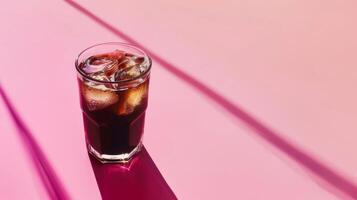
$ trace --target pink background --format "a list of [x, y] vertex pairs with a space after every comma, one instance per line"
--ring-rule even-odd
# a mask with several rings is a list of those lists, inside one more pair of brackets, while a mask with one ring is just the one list
[[[357, 83], [357, 62], [355, 54], [357, 50], [356, 1], [291, 1], [276, 0], [228, 1], [187, 1], [91, 1], [79, 0], [78, 3], [109, 24], [133, 38], [153, 52], [222, 95], [298, 148], [355, 186], [357, 177], [356, 136], [357, 126], [357, 96], [354, 91]], [[350, 194], [307, 169], [304, 163], [298, 162], [262, 138], [243, 120], [238, 119], [188, 84], [174, 76], [158, 60], [154, 61], [144, 142], [148, 151], [168, 184], [179, 199], [356, 199], [356, 190], [352, 189]], [[126, 41], [83, 14], [66, 1], [46, 1], [34, 0], [20, 3], [8, 1], [0, 9], [1, 36], [0, 41], [0, 77], [1, 85], [38, 143], [71, 199], [100, 199], [100, 195], [85, 147], [78, 93], [75, 79], [74, 58], [83, 49], [93, 44], [109, 41]], [[44, 199], [49, 198], [33, 167], [5, 105], [1, 101], [0, 106], [0, 163], [0, 199]]]

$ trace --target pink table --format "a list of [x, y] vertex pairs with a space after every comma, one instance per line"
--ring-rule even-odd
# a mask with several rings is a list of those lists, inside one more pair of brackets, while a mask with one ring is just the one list
[[[355, 22], [355, 2], [286, 1], [221, 1], [217, 3], [209, 1], [183, 1], [171, 2], [157, 0], [146, 3], [111, 1], [103, 3], [91, 1], [77, 1], [82, 7], [70, 2], [51, 2], [33, 1], [20, 4], [8, 2], [0, 10], [2, 29], [0, 41], [1, 45], [2, 64], [0, 70], [1, 85], [19, 115], [23, 120], [47, 163], [45, 168], [54, 174], [54, 184], [61, 188], [62, 198], [79, 199], [101, 199], [100, 190], [113, 191], [98, 184], [85, 148], [78, 93], [75, 79], [74, 58], [80, 51], [91, 44], [109, 41], [137, 42], [150, 50], [154, 59], [149, 105], [144, 140], [146, 148], [165, 180], [159, 178], [155, 187], [150, 187], [147, 194], [161, 188], [168, 191], [163, 199], [174, 198], [169, 186], [178, 199], [357, 199], [356, 176], [357, 159], [354, 155], [356, 137], [357, 97], [353, 92], [357, 81], [356, 60], [354, 56], [357, 46]], [[7, 110], [5, 104], [0, 102], [2, 160], [0, 171], [0, 199], [53, 199], [53, 191], [47, 190], [34, 161]], [[153, 164], [148, 160], [151, 171], [139, 170], [144, 177], [160, 177]], [[134, 184], [146, 184], [139, 181]]]

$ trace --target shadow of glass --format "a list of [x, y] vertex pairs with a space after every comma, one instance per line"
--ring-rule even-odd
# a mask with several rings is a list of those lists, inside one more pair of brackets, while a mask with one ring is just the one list
[[119, 199], [134, 200], [176, 200], [177, 198], [164, 179], [155, 165], [145, 148], [143, 148], [141, 152], [130, 162], [125, 164], [119, 164], [109, 163], [103, 164], [89, 154], [89, 156], [99, 189], [103, 200], [115, 200]]

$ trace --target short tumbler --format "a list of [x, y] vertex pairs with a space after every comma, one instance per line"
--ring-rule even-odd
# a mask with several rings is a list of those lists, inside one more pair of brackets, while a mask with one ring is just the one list
[[151, 64], [151, 60], [144, 51], [132, 45], [116, 42], [93, 45], [81, 52], [76, 60], [75, 64], [77, 72], [80, 95], [80, 102], [83, 113], [83, 119], [88, 151], [101, 162], [127, 162], [141, 150], [145, 116], [148, 100], [148, 93]]

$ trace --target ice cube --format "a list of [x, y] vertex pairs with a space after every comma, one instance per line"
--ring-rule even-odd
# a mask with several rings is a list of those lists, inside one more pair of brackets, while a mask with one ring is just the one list
[[147, 87], [145, 83], [138, 86], [135, 88], [128, 89], [128, 90], [125, 96], [125, 99], [122, 105], [120, 106], [119, 107], [118, 114], [121, 115], [125, 115], [129, 114], [134, 111], [135, 107], [139, 105], [140, 105], [141, 102], [143, 98], [147, 96]]
[[87, 105], [88, 109], [91, 111], [99, 110], [105, 108], [114, 104], [119, 101], [119, 97], [114, 91], [108, 90], [104, 90], [85, 85], [83, 85], [82, 89], [82, 93]]
[[146, 88], [146, 84], [140, 84], [142, 85], [135, 87], [137, 88], [132, 88], [128, 90], [128, 93], [126, 97], [126, 104], [127, 104], [134, 107], [140, 104], [140, 103], [143, 98], [147, 93]]
[[87, 74], [92, 74], [96, 73], [103, 72], [106, 67], [112, 63], [114, 61], [106, 58], [101, 58], [91, 57], [90, 59], [89, 57], [83, 65], [82, 70]]
[[110, 81], [110, 78], [103, 73], [96, 73], [88, 76], [90, 76], [90, 77], [96, 80], [101, 81]]
[[113, 60], [113, 62], [112, 63], [107, 65], [104, 69], [104, 71], [103, 69], [105, 75], [108, 77], [112, 76], [113, 74], [119, 70], [118, 60], [117, 62], [117, 60]]
[[119, 50], [115, 50], [115, 51], [109, 53], [101, 54], [90, 57], [84, 62], [82, 66], [82, 70], [87, 74], [94, 74], [103, 73], [107, 76], [110, 76], [116, 72], [119, 68], [118, 64], [122, 62], [125, 57], [125, 52]]
[[128, 61], [127, 63], [127, 67], [130, 67], [135, 65], [139, 65], [143, 63], [144, 61], [144, 57], [139, 57], [134, 55], [132, 56], [127, 56]]
[[[85, 79], [84, 78], [83, 83], [86, 85], [90, 87], [103, 90], [114, 89], [114, 88], [113, 84], [109, 83], [100, 83], [92, 81]], [[87, 75], [94, 79], [100, 81], [105, 81], [109, 82], [111, 81], [110, 77], [108, 77], [103, 73], [95, 73], [93, 74]]]
[[[116, 73], [110, 74], [110, 72], [106, 72], [107, 68], [102, 71], [90, 74], [87, 74], [87, 77], [88, 76], [95, 80], [100, 81], [105, 81], [109, 83], [100, 83], [84, 79], [83, 82], [87, 85], [95, 88], [102, 89], [114, 89], [116, 84], [111, 83], [109, 82], [115, 81], [114, 74]], [[109, 69], [112, 70], [116, 70], [114, 69]]]
[[128, 57], [121, 63], [120, 64], [120, 69], [115, 75], [115, 79], [119, 81], [120, 80], [126, 80], [134, 78], [140, 76], [140, 74], [144, 72], [142, 65], [141, 65], [144, 60], [144, 58], [143, 57], [131, 56], [129, 57]]
[[119, 61], [125, 57], [125, 52], [117, 49], [115, 50], [114, 51], [109, 53], [103, 54], [104, 57], [108, 57], [108, 58], [117, 60]]

